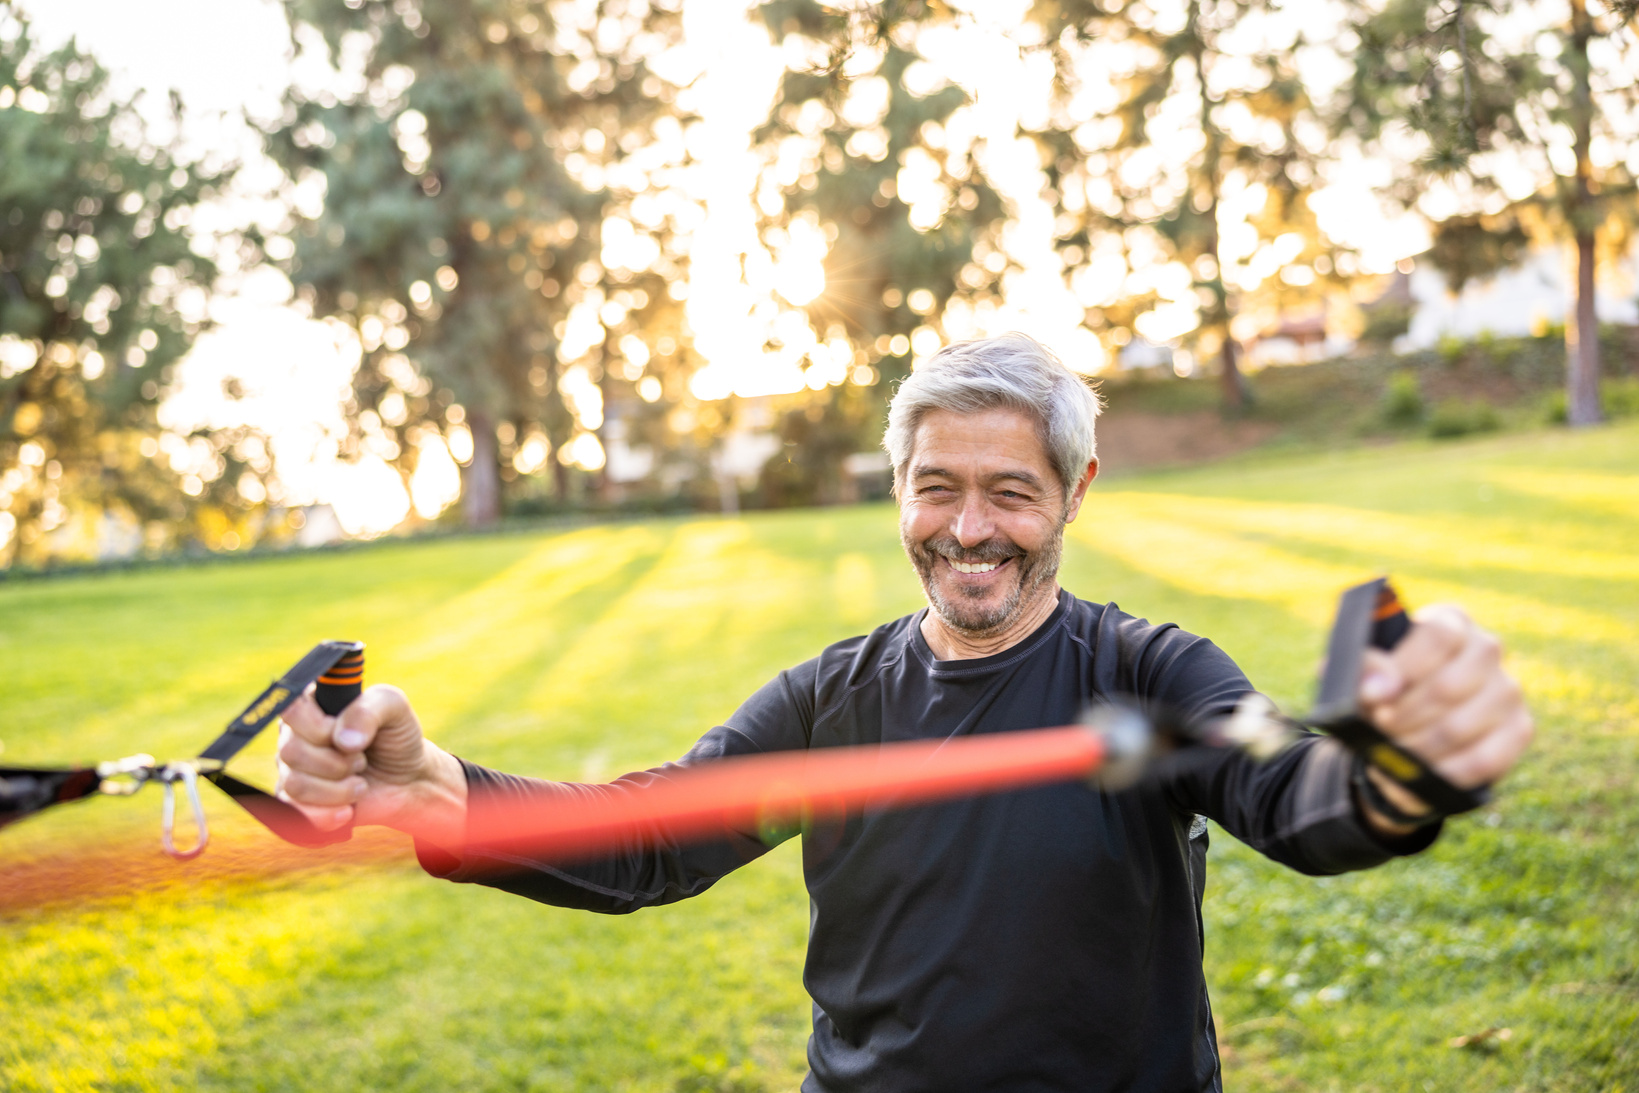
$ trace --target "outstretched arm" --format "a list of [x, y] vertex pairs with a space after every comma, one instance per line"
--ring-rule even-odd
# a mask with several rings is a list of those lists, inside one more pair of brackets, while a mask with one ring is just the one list
[[[1158, 780], [1179, 811], [1205, 813], [1254, 848], [1303, 872], [1327, 874], [1373, 866], [1397, 854], [1416, 852], [1433, 842], [1439, 827], [1399, 823], [1376, 811], [1352, 783], [1352, 756], [1338, 739], [1311, 736], [1267, 763], [1232, 749], [1187, 748], [1161, 761]], [[1454, 607], [1431, 607], [1417, 613], [1415, 626], [1392, 653], [1368, 653], [1358, 698], [1362, 710], [1381, 731], [1424, 760], [1455, 786], [1469, 788], [1497, 781], [1510, 769], [1532, 737], [1532, 724], [1517, 685], [1502, 667], [1500, 643]], [[1198, 718], [1226, 713], [1249, 686], [1227, 656], [1210, 643], [1195, 638], [1188, 643], [1157, 642], [1138, 660], [1134, 688]], [[1406, 816], [1429, 815], [1429, 807], [1370, 766], [1365, 773]]]
[[347, 823], [384, 825], [415, 835], [422, 864], [437, 877], [485, 884], [550, 904], [617, 914], [702, 893], [721, 877], [770, 849], [754, 831], [724, 830], [718, 838], [681, 843], [659, 830], [632, 837], [596, 859], [567, 861], [534, 857], [525, 849], [468, 844], [469, 814], [483, 831], [487, 809], [573, 808], [582, 803], [636, 796], [691, 764], [729, 756], [800, 747], [806, 742], [803, 714], [783, 673], [749, 700], [735, 715], [736, 727], [714, 727], [680, 760], [595, 786], [505, 775], [458, 759], [426, 740], [404, 694], [393, 687], [372, 687], [337, 717], [326, 717], [309, 696], [289, 708], [280, 748], [280, 797], [303, 808], [320, 825], [330, 829]]

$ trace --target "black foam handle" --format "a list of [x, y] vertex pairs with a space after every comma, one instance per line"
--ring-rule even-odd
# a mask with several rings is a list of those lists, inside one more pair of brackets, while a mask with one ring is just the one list
[[364, 644], [359, 642], [344, 643], [348, 649], [335, 664], [320, 675], [315, 685], [315, 698], [319, 706], [327, 715], [336, 716], [361, 694], [364, 674]]

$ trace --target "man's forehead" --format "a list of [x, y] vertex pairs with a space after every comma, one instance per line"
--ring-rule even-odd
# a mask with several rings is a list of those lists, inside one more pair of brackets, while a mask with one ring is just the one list
[[911, 476], [930, 473], [956, 474], [979, 470], [987, 475], [1018, 473], [1034, 478], [1046, 478], [1053, 470], [1035, 418], [1019, 411], [1001, 408], [968, 413], [945, 410], [930, 411], [917, 425], [908, 469]]

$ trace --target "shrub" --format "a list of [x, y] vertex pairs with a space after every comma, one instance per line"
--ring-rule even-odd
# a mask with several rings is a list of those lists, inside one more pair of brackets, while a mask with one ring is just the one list
[[1544, 417], [1547, 423], [1558, 425], [1566, 423], [1568, 418], [1567, 401], [1565, 391], [1562, 389], [1553, 391], [1548, 397], [1544, 409]]
[[1364, 326], [1359, 340], [1364, 344], [1389, 348], [1394, 341], [1408, 332], [1415, 311], [1411, 304], [1398, 301], [1386, 301], [1364, 309]]
[[1402, 369], [1392, 375], [1385, 390], [1382, 408], [1383, 418], [1388, 424], [1396, 426], [1413, 426], [1424, 418], [1426, 407], [1415, 372]]
[[[1639, 378], [1619, 377], [1601, 382], [1601, 409], [1607, 418], [1616, 418], [1639, 415]], [[1564, 424], [1567, 420], [1567, 399], [1564, 389], [1558, 389], [1549, 395], [1544, 408], [1544, 418], [1550, 424]]]
[[1629, 378], [1610, 379], [1604, 383], [1601, 390], [1603, 407], [1607, 415], [1613, 418], [1639, 414], [1639, 378]]
[[1488, 402], [1467, 403], [1456, 399], [1449, 399], [1440, 403], [1430, 416], [1428, 424], [1429, 435], [1438, 439], [1447, 439], [1497, 429], [1501, 423], [1495, 408]]

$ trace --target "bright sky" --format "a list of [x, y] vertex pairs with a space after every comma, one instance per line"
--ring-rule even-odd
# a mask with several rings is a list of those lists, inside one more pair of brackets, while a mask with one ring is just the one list
[[[217, 326], [197, 343], [161, 416], [173, 429], [234, 419], [254, 423], [272, 436], [286, 503], [330, 502], [350, 534], [380, 533], [398, 523], [413, 505], [428, 516], [456, 497], [455, 466], [441, 446], [425, 455], [410, 497], [393, 471], [373, 455], [354, 466], [338, 460], [336, 442], [344, 432], [339, 410], [358, 351], [349, 334], [303, 317], [289, 307], [290, 287], [281, 274], [265, 269], [226, 275], [210, 307]], [[705, 398], [797, 391], [805, 381], [798, 350], [764, 351], [774, 292], [797, 302], [813, 293], [822, 240], [772, 263], [756, 237], [752, 202], [759, 166], [749, 147], [749, 131], [763, 120], [780, 71], [781, 53], [732, 1], [690, 0], [685, 5], [686, 66], [702, 73], [695, 104], [706, 124], [698, 193], [707, 216], [691, 252], [690, 320], [708, 365], [694, 380], [695, 394]], [[189, 112], [184, 135], [191, 148], [240, 158], [249, 165], [236, 196], [213, 213], [218, 226], [270, 213], [261, 199], [277, 177], [238, 116], [276, 114], [278, 95], [293, 78], [288, 31], [279, 5], [269, 0], [22, 0], [39, 37], [52, 45], [73, 35], [115, 73], [121, 91], [145, 91], [151, 115], [163, 125], [168, 88], [179, 90]], [[966, 89], [975, 100], [971, 125], [986, 142], [985, 171], [1018, 211], [1004, 245], [1023, 271], [1009, 276], [1005, 306], [980, 314], [962, 308], [943, 319], [947, 335], [955, 339], [1023, 329], [1053, 347], [1069, 362], [1091, 372], [1104, 364], [1098, 340], [1082, 326], [1084, 307], [1067, 285], [1051, 242], [1052, 210], [1038, 195], [1044, 184], [1035, 150], [1017, 136], [1018, 118], [1040, 110], [1048, 87], [1044, 69], [1025, 60], [1013, 39], [1029, 0], [974, 0], [971, 21], [958, 32], [929, 35], [922, 46], [938, 74]], [[1325, 229], [1361, 250], [1368, 268], [1383, 270], [1427, 245], [1420, 224], [1385, 218], [1369, 187], [1383, 181], [1364, 163], [1316, 203]], [[230, 404], [220, 396], [223, 377], [241, 378], [248, 397]], [[302, 71], [293, 77], [310, 84], [323, 75]]]

